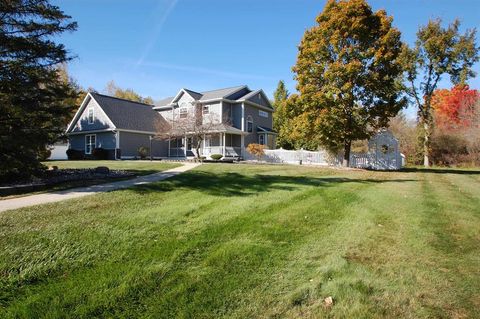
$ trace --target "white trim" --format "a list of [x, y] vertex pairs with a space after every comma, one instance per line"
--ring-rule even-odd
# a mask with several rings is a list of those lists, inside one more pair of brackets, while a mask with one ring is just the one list
[[[94, 148], [95, 150], [97, 143], [97, 141], [96, 134], [86, 134], [84, 140], [85, 140], [84, 149], [84, 153], [90, 155], [92, 154]], [[90, 139], [90, 143], [88, 145], [90, 145], [90, 152], [87, 152], [87, 139], [88, 137], [92, 137], [93, 136], [94, 136], [95, 142], [93, 145], [93, 149], [91, 146], [91, 138]]]
[[244, 103], [241, 103], [241, 121], [242, 119], [241, 126], [241, 130], [244, 131], [245, 131], [245, 107]]
[[115, 131], [115, 129], [102, 129], [100, 130], [88, 130], [84, 131], [72, 132], [68, 133], [68, 135], [78, 135], [94, 133], [111, 132]]
[[82, 103], [80, 107], [77, 111], [74, 117], [68, 126], [66, 132], [67, 134], [72, 129], [73, 125], [77, 123], [81, 114], [82, 114], [88, 103], [87, 100], [89, 101], [91, 99], [94, 101], [109, 123], [110, 129], [116, 129], [116, 127], [111, 120], [107, 115], [100, 105], [94, 98], [91, 94], [92, 93], [88, 92]]
[[120, 149], [120, 131], [117, 130], [116, 133], [116, 149]]

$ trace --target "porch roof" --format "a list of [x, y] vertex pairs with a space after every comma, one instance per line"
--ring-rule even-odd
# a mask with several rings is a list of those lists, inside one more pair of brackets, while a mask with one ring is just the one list
[[273, 130], [272, 129], [260, 126], [257, 126], [257, 130], [260, 132], [264, 133], [278, 135], [276, 134], [278, 133]]

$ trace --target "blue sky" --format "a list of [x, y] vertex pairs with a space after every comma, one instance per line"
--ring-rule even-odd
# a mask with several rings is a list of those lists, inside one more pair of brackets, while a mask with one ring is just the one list
[[[79, 23], [78, 31], [64, 35], [60, 39], [77, 58], [69, 66], [69, 73], [84, 87], [92, 87], [102, 92], [108, 81], [113, 80], [121, 87], [133, 89], [142, 95], [151, 96], [155, 99], [173, 95], [183, 86], [197, 91], [247, 84], [251, 88], [261, 88], [271, 97], [279, 79], [284, 79], [291, 92], [296, 88], [291, 69], [296, 59], [298, 45], [305, 30], [313, 25], [316, 17], [323, 8], [325, 1], [315, 0], [204, 0], [55, 0], [54, 3]], [[400, 29], [404, 42], [413, 43], [419, 25], [424, 25], [429, 19], [440, 17], [447, 23], [458, 17], [462, 22], [462, 28], [480, 28], [480, 0], [378, 0], [369, 2], [375, 11], [382, 8], [394, 17], [394, 25]], [[480, 78], [470, 80], [471, 87], [480, 88]], [[441, 82], [443, 87], [449, 87], [448, 77]], [[480, 74], [480, 67], [477, 63], [475, 70]]]

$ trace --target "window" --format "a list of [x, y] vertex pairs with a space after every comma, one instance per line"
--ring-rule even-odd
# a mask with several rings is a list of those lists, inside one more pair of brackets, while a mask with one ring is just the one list
[[253, 120], [251, 116], [248, 116], [247, 119], [247, 132], [253, 132]]
[[208, 105], [204, 105], [203, 108], [203, 114], [209, 114], [209, 106]]
[[263, 117], [268, 118], [269, 116], [268, 112], [267, 112], [260, 110], [259, 111], [259, 116]]
[[94, 110], [93, 108], [89, 108], [88, 111], [88, 124], [93, 124], [94, 122]]
[[265, 145], [265, 136], [264, 134], [260, 134], [259, 137], [259, 144], [264, 145]]
[[92, 150], [96, 147], [96, 135], [86, 135], [85, 138], [85, 154], [92, 154]]
[[180, 118], [187, 118], [187, 108], [180, 108]]

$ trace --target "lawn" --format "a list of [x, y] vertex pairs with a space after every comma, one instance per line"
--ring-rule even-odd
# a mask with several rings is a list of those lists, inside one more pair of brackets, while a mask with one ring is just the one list
[[[271, 165], [206, 164], [169, 180], [128, 190], [116, 191], [44, 206], [0, 213], [0, 317], [38, 318], [91, 317], [128, 318], [324, 318], [479, 318], [480, 303], [480, 170], [413, 170], [406, 172], [378, 172]], [[324, 307], [323, 298], [333, 296], [334, 306]]]
[[99, 166], [105, 166], [113, 170], [125, 170], [134, 172], [138, 175], [143, 175], [157, 172], [172, 168], [179, 166], [179, 164], [170, 162], [154, 161], [141, 161], [133, 160], [127, 161], [103, 160], [86, 160], [74, 161], [68, 160], [70, 161], [49, 161], [43, 162], [44, 165], [49, 166], [56, 166], [60, 169], [70, 168], [74, 169], [95, 168]]

